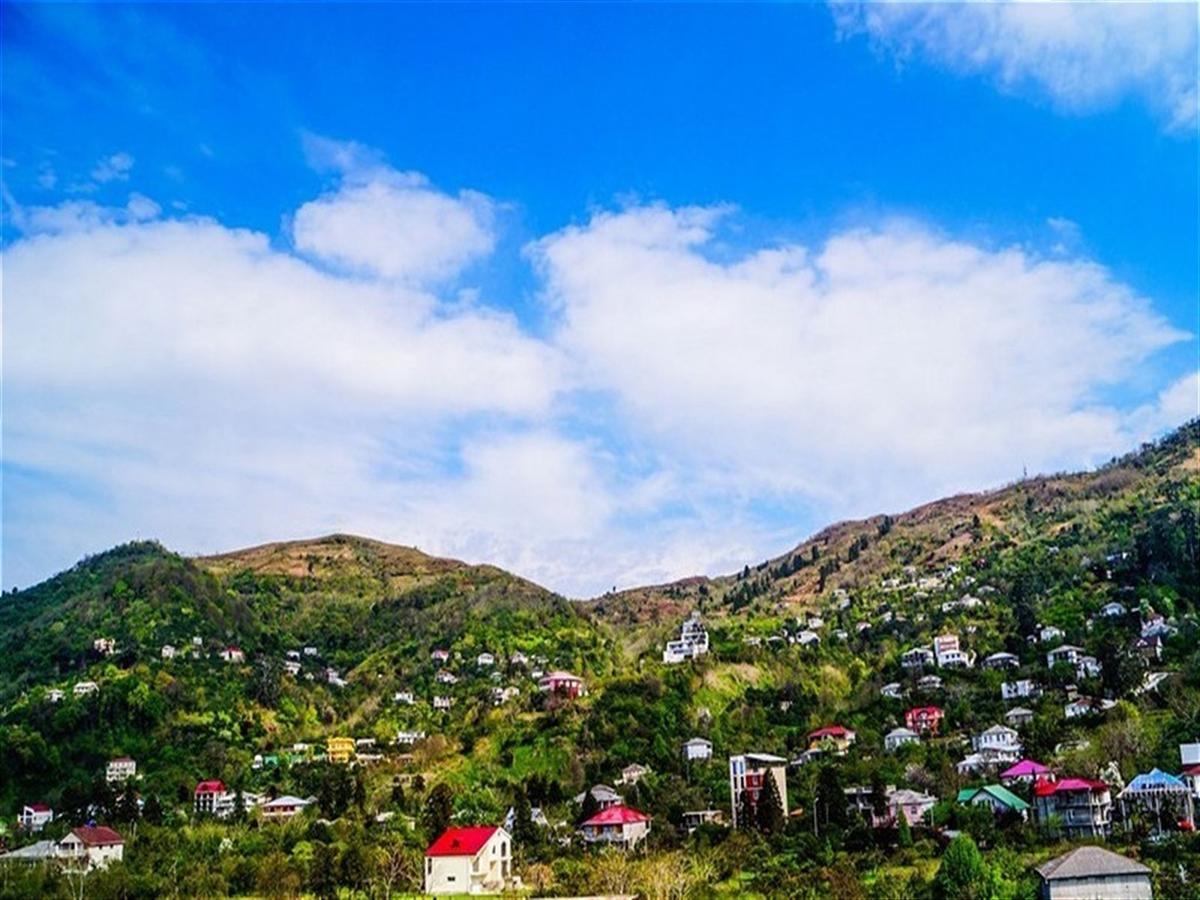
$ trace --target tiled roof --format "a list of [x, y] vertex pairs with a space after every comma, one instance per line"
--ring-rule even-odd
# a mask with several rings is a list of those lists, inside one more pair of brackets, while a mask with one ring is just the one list
[[118, 832], [106, 826], [81, 826], [73, 829], [71, 833], [77, 837], [87, 846], [99, 846], [123, 844], [124, 840]]

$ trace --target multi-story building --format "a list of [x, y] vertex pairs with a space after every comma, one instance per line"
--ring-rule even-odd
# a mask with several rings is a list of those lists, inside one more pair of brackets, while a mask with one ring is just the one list
[[1105, 782], [1079, 778], [1066, 778], [1058, 781], [1043, 781], [1035, 784], [1034, 793], [1035, 809], [1040, 822], [1047, 822], [1051, 816], [1055, 816], [1065, 835], [1071, 838], [1105, 836], [1111, 831], [1112, 801], [1110, 789]]
[[326, 742], [326, 754], [329, 762], [342, 764], [350, 762], [356, 755], [356, 746], [353, 738], [341, 736], [329, 737]]
[[734, 829], [738, 827], [739, 809], [744, 798], [750, 809], [755, 809], [767, 778], [773, 779], [780, 798], [784, 815], [788, 812], [786, 773], [787, 760], [781, 757], [763, 753], [748, 753], [730, 757], [729, 764], [729, 780], [731, 795], [732, 821]]

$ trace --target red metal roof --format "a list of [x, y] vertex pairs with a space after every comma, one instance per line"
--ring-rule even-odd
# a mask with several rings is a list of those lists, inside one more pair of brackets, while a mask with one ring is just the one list
[[1077, 791], [1086, 790], [1094, 792], [1108, 790], [1109, 786], [1105, 782], [1079, 778], [1067, 778], [1056, 782], [1042, 781], [1035, 785], [1035, 795], [1040, 796], [1048, 796], [1060, 791]]
[[72, 829], [72, 833], [88, 846], [99, 846], [123, 844], [124, 840], [118, 832], [106, 826], [81, 826]]
[[195, 789], [195, 794], [216, 793], [221, 793], [225, 792], [226, 788], [223, 782], [219, 780], [208, 780], [198, 783]]
[[832, 725], [821, 728], [810, 733], [809, 740], [829, 736], [845, 736], [851, 733], [850, 730], [840, 725]]
[[650, 817], [639, 811], [622, 804], [618, 804], [603, 810], [581, 824], [587, 826], [622, 825], [650, 821]]
[[471, 827], [450, 827], [430, 845], [425, 854], [428, 857], [473, 856], [478, 853], [497, 830], [497, 826], [475, 826]]
[[915, 707], [907, 711], [906, 715], [915, 717], [922, 716], [944, 716], [943, 710], [937, 706], [923, 706], [921, 707]]
[[29, 809], [35, 812], [47, 812], [51, 811], [51, 807], [48, 805], [40, 803], [27, 804]]

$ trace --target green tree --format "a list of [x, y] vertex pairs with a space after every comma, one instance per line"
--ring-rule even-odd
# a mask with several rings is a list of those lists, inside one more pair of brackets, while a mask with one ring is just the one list
[[439, 782], [430, 792], [426, 799], [422, 817], [422, 824], [428, 838], [432, 840], [446, 830], [452, 819], [454, 798], [452, 790], [445, 782]]
[[532, 809], [526, 792], [521, 786], [517, 786], [514, 791], [513, 804], [514, 813], [513, 828], [513, 842], [519, 848], [530, 848], [536, 844], [538, 836], [532, 817]]
[[973, 839], [968, 835], [962, 834], [952, 840], [946, 850], [932, 884], [934, 897], [938, 900], [984, 900], [988, 895], [989, 878], [984, 860]]
[[322, 900], [336, 896], [338, 884], [338, 870], [336, 849], [330, 845], [319, 841], [313, 847], [313, 854], [309, 878], [309, 887], [316, 896]]
[[764, 784], [759, 796], [756, 811], [756, 826], [760, 832], [770, 835], [782, 832], [785, 822], [782, 801], [775, 779], [769, 775], [764, 778]]
[[898, 813], [897, 832], [897, 837], [898, 845], [902, 848], [907, 848], [913, 846], [913, 841], [911, 829], [907, 817], [901, 809]]

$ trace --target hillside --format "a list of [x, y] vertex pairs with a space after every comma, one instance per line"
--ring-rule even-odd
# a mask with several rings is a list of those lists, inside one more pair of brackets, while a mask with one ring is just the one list
[[[780, 556], [717, 579], [694, 578], [573, 603], [507, 572], [342, 534], [187, 560], [152, 542], [116, 547], [0, 604], [0, 820], [32, 801], [51, 803], [63, 824], [96, 816], [123, 826], [143, 818], [127, 864], [144, 889], [111, 896], [161, 896], [170, 865], [188, 894], [265, 894], [279, 872], [313, 894], [379, 876], [378, 853], [418, 854], [442, 824], [498, 822], [510, 805], [534, 804], [547, 819], [546, 829], [518, 828], [518, 856], [527, 879], [554, 893], [659, 892], [669, 871], [691, 886], [666, 895], [927, 897], [944, 830], [965, 831], [983, 845], [1006, 897], [1028, 896], [1027, 867], [1064, 849], [1052, 824], [993, 820], [955, 803], [957, 791], [989, 776], [960, 768], [974, 736], [1014, 712], [1000, 685], [1020, 678], [1037, 687], [1022, 703], [1022, 751], [1066, 775], [1128, 779], [1153, 767], [1178, 771], [1178, 744], [1200, 738], [1200, 422], [1093, 472], [1031, 479], [992, 492], [949, 498], [904, 513], [833, 525]], [[749, 750], [792, 759], [785, 798], [797, 817], [755, 835], [708, 824], [691, 837], [682, 826], [689, 810], [731, 811], [726, 758]], [[650, 771], [619, 791], [656, 823], [645, 849], [629, 864], [590, 852], [572, 834], [583, 811], [569, 799], [597, 781], [612, 785], [632, 763]], [[191, 789], [204, 778], [218, 778], [242, 792], [317, 797], [318, 812], [272, 828], [253, 810], [216, 823], [191, 811]], [[859, 785], [881, 802], [888, 784], [926, 794], [933, 809], [906, 840], [893, 828], [872, 829], [845, 801], [844, 789]], [[1160, 893], [1178, 889], [1179, 863], [1200, 871], [1195, 840], [1147, 841], [1148, 823], [1135, 819], [1119, 840], [1154, 866]], [[121, 754], [137, 759], [144, 815], [119, 802], [103, 781], [104, 761]], [[884, 741], [914, 705], [936, 705], [945, 715], [940, 733], [885, 752]], [[694, 610], [707, 628], [709, 651], [693, 660], [667, 666], [662, 648]], [[903, 661], [941, 635], [955, 638], [967, 665], [912, 669]], [[813, 730], [832, 723], [854, 730], [857, 742], [841, 757], [811, 753]], [[538, 676], [557, 668], [583, 676], [587, 695], [572, 699], [538, 691]], [[340, 735], [363, 741], [361, 764], [349, 769], [324, 760], [324, 741]], [[1066, 643], [1095, 665], [1051, 664], [1046, 652]], [[681, 747], [695, 736], [712, 742], [712, 761], [688, 761]], [[1152, 656], [1137, 644], [1149, 622], [1165, 635]], [[229, 840], [219, 871], [203, 865], [204, 849]], [[1096, 709], [1074, 718], [1064, 706], [1076, 696], [1096, 699]], [[1003, 672], [982, 664], [997, 653], [1010, 655]], [[94, 694], [73, 695], [86, 680], [97, 683]]]
[[[667, 584], [612, 592], [587, 603], [600, 620], [625, 628], [655, 622], [664, 614], [671, 618], [699, 605], [711, 615], [749, 611], [800, 614], [836, 590], [863, 591], [879, 584], [885, 574], [903, 575], [905, 569], [928, 571], [967, 560], [978, 566], [990, 551], [1011, 552], [1052, 541], [1060, 549], [1088, 546], [1101, 556], [1129, 542], [1131, 527], [1136, 529], [1143, 513], [1144, 536], [1163, 520], [1181, 517], [1186, 528], [1195, 528], [1195, 489], [1200, 480], [1200, 421], [1193, 421], [1164, 439], [1091, 472], [1031, 478], [993, 491], [944, 498], [905, 512], [837, 523], [820, 531], [782, 555], [746, 566], [742, 572], [714, 578], [695, 577]], [[1196, 560], [1194, 536], [1190, 547], [1155, 548], [1172, 556], [1161, 564], [1186, 569]], [[1179, 587], [1194, 593], [1198, 584], [1193, 578]], [[1143, 575], [1154, 565], [1147, 557]]]

